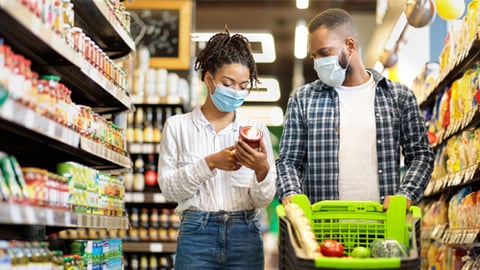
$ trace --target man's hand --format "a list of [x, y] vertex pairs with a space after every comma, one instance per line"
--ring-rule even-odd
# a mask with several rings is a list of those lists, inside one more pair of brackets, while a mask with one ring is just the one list
[[284, 205], [284, 206], [290, 203], [291, 203], [291, 202], [293, 195], [290, 195], [286, 197], [282, 200], [282, 205]]
[[[390, 201], [390, 200], [392, 196], [390, 195], [388, 196], [386, 196], [384, 200], [383, 206], [383, 210], [386, 211], [388, 208]], [[408, 198], [406, 198], [406, 211], [408, 212], [409, 209], [412, 204], [411, 200]]]

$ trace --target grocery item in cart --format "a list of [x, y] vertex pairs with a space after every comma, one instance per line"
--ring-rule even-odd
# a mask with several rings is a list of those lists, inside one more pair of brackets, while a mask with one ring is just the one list
[[287, 217], [292, 224], [296, 236], [301, 246], [307, 257], [314, 258], [321, 255], [320, 247], [313, 233], [310, 221], [305, 215], [303, 211], [296, 203], [290, 203], [284, 206], [285, 212]]

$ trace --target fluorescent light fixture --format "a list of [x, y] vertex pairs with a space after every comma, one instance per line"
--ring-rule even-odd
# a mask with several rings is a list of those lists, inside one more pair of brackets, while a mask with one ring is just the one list
[[307, 9], [309, 6], [309, 0], [296, 0], [296, 5], [297, 9]]
[[268, 126], [279, 126], [283, 125], [283, 117], [284, 119], [283, 110], [278, 106], [254, 106], [244, 105], [237, 109], [241, 114], [243, 118], [246, 118], [259, 121], [263, 123]]
[[277, 79], [273, 78], [265, 78], [259, 77], [260, 84], [257, 84], [257, 88], [252, 89], [252, 90], [244, 101], [253, 102], [275, 102], [279, 100], [281, 95], [279, 83]]
[[399, 38], [405, 28], [407, 24], [407, 20], [406, 16], [404, 12], [402, 12], [394, 28], [393, 29], [391, 34], [389, 38], [386, 42], [384, 48], [389, 51], [393, 49]]
[[[261, 48], [261, 53], [253, 53], [254, 58], [257, 63], [271, 63], [276, 60], [276, 56], [274, 38], [272, 34], [268, 33], [240, 33], [244, 36], [252, 43], [260, 42]], [[212, 36], [217, 33], [192, 33], [191, 40], [195, 42], [207, 42]]]
[[294, 50], [294, 56], [298, 59], [304, 59], [307, 55], [307, 45], [308, 31], [305, 20], [301, 19], [296, 22], [297, 23], [295, 31]]

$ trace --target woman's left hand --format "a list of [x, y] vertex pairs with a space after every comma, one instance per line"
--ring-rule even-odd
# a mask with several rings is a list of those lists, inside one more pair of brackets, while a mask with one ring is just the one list
[[261, 182], [266, 176], [269, 170], [270, 166], [268, 162], [267, 156], [267, 152], [264, 144], [262, 139], [261, 141], [258, 150], [250, 147], [249, 145], [240, 138], [237, 143], [236, 152], [236, 160], [244, 166], [255, 171], [258, 182]]

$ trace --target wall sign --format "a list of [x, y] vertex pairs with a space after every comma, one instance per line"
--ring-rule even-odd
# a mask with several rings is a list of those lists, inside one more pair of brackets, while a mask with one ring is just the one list
[[177, 70], [188, 69], [190, 64], [189, 60], [190, 54], [190, 48], [189, 44], [190, 40], [191, 25], [192, 5], [191, 0], [164, 0], [160, 1], [144, 0], [133, 0], [125, 2], [125, 6], [131, 14], [131, 32], [137, 48], [146, 47], [151, 55], [150, 66], [154, 68], [163, 68]]

